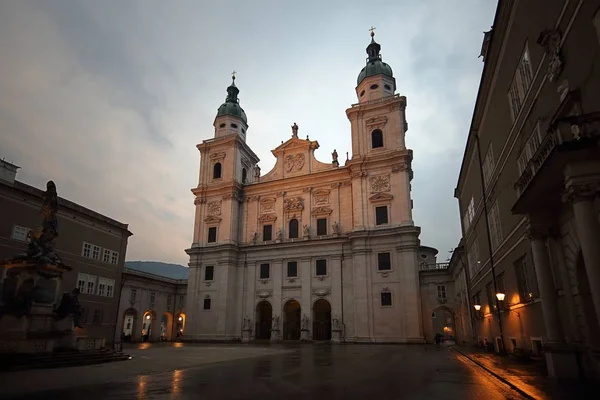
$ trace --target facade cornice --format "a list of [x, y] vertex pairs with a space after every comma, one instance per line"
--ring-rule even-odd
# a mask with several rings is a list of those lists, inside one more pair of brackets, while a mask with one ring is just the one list
[[362, 103], [356, 103], [346, 110], [347, 117], [350, 119], [353, 119], [355, 114], [359, 112], [365, 112], [388, 106], [393, 106], [399, 108], [405, 108], [407, 103], [406, 97], [399, 94], [396, 95]]
[[335, 169], [322, 171], [309, 174], [288, 177], [245, 185], [243, 187], [243, 191], [246, 197], [266, 195], [281, 191], [281, 183], [285, 182], [286, 191], [290, 192], [297, 189], [300, 191], [318, 180], [319, 185], [328, 186], [332, 184], [344, 182], [350, 178], [349, 169], [345, 166]]

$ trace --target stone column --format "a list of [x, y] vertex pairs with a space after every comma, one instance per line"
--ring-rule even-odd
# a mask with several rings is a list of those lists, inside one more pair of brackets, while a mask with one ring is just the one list
[[578, 374], [578, 366], [574, 352], [566, 345], [559, 315], [557, 297], [546, 241], [549, 231], [547, 226], [534, 223], [530, 219], [527, 233], [530, 240], [535, 270], [536, 273], [547, 340], [545, 347], [545, 354], [549, 376], [556, 378], [576, 378]]
[[281, 340], [282, 329], [284, 321], [282, 299], [282, 279], [283, 259], [276, 259], [272, 261], [271, 268], [271, 272], [273, 288], [273, 296], [272, 313], [273, 319], [279, 316], [279, 321], [277, 325], [272, 326], [271, 337], [271, 341], [275, 342], [276, 341]]
[[600, 237], [600, 225], [598, 220], [598, 216], [595, 211], [593, 201], [600, 191], [600, 182], [579, 184], [568, 182], [566, 191], [563, 199], [572, 204], [576, 225], [577, 234], [581, 247], [587, 275], [590, 287], [596, 315], [597, 318], [600, 322], [600, 246], [598, 241]]
[[342, 295], [341, 286], [343, 283], [341, 273], [341, 255], [336, 255], [331, 257], [331, 297], [332, 335], [332, 342], [339, 343], [342, 339], [343, 330], [342, 301]]

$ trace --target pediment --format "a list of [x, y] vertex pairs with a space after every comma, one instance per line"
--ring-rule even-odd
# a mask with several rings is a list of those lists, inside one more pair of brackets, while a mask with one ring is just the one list
[[221, 222], [222, 219], [220, 217], [214, 216], [211, 215], [211, 216], [206, 217], [204, 220], [205, 223], [217, 223]]
[[277, 217], [275, 214], [266, 214], [262, 215], [257, 219], [261, 222], [272, 222], [276, 221]]
[[392, 200], [394, 196], [388, 193], [381, 192], [369, 197], [369, 199], [372, 202], [387, 202]]
[[288, 140], [271, 151], [277, 158], [277, 155], [285, 151], [294, 150], [303, 150], [316, 149], [320, 147], [317, 141], [313, 141], [306, 139], [301, 139], [293, 137]]
[[332, 209], [330, 207], [326, 207], [322, 206], [323, 207], [317, 207], [312, 209], [312, 215], [327, 215], [332, 213]]

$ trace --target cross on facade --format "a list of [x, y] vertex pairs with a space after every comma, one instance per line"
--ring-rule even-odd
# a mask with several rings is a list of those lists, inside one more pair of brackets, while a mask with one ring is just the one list
[[371, 27], [369, 30], [372, 37], [373, 35], [374, 37], [374, 31], [376, 28], [372, 26]]

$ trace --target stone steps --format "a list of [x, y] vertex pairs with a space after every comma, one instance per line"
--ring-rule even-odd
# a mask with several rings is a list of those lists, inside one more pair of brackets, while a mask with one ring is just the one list
[[13, 371], [29, 369], [58, 368], [88, 365], [128, 360], [131, 358], [129, 355], [106, 349], [102, 350], [89, 352], [57, 352], [50, 354], [8, 354], [0, 355], [0, 370], [5, 371]]

